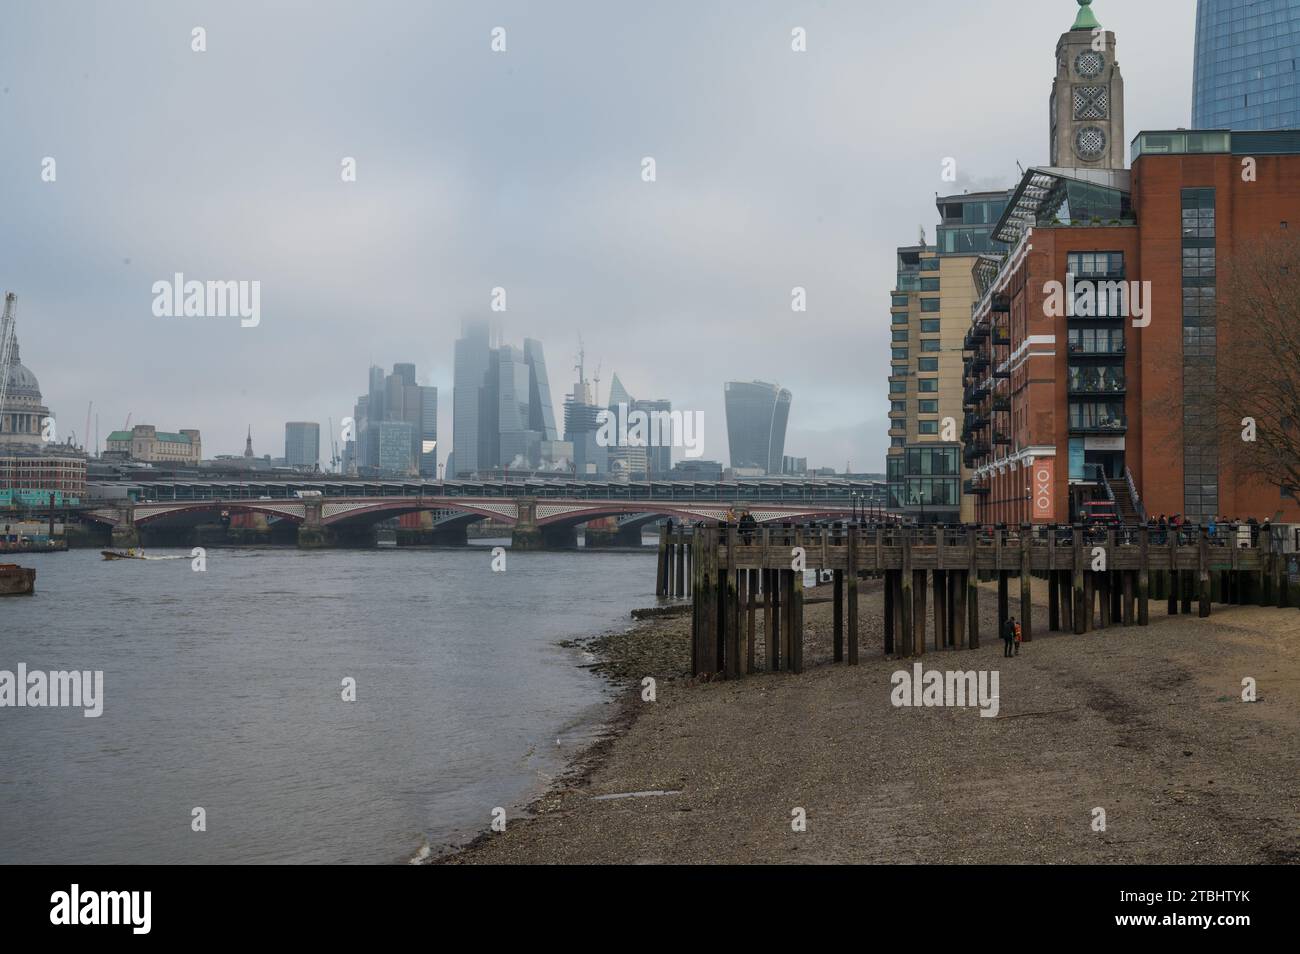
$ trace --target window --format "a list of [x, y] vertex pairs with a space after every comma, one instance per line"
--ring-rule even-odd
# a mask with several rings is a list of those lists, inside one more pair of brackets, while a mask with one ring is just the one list
[[920, 271], [938, 271], [940, 266], [939, 258], [929, 258], [920, 260]]
[[1099, 278], [1122, 279], [1125, 274], [1124, 256], [1122, 252], [1073, 252], [1067, 256], [1067, 270], [1077, 278]]
[[938, 414], [938, 399], [932, 399], [930, 400], [918, 400], [918, 414]]
[[921, 286], [920, 290], [924, 292], [929, 291], [940, 291], [940, 279], [936, 277], [934, 278], [923, 278], [921, 280]]
[[918, 358], [918, 371], [938, 372], [938, 358]]
[[906, 401], [891, 401], [891, 408], [890, 413], [906, 413]]
[[909, 351], [907, 348], [892, 348], [892, 361], [905, 361], [908, 359]]
[[[938, 379], [928, 378], [918, 379], [918, 391], [921, 393], [937, 393], [938, 389]], [[930, 359], [922, 359], [923, 361]]]
[[891, 307], [906, 307], [908, 304], [908, 295], [891, 295]]
[[925, 353], [935, 353], [941, 351], [941, 343], [939, 339], [928, 339], [921, 341], [921, 351]]
[[896, 313], [891, 316], [892, 323], [895, 325], [906, 325], [908, 322], [908, 315], [905, 313]]
[[924, 435], [938, 435], [938, 421], [920, 421], [918, 424], [918, 433]]
[[908, 338], [908, 332], [906, 328], [894, 329], [892, 333], [892, 340], [895, 342], [907, 342]]
[[940, 311], [940, 299], [935, 298], [921, 300], [921, 311], [924, 313], [933, 313]]
[[920, 329], [922, 333], [936, 333], [940, 332], [941, 319], [922, 319], [920, 325]]
[[891, 437], [891, 447], [901, 447], [905, 446], [905, 437]]
[[1069, 332], [1068, 341], [1070, 354], [1123, 354], [1125, 350], [1124, 332], [1123, 328], [1071, 328]]
[[1126, 427], [1123, 400], [1111, 401], [1071, 402], [1069, 407], [1070, 429], [1083, 430], [1121, 431]]
[[907, 382], [899, 380], [901, 381], [890, 381], [889, 386], [889, 393], [894, 394], [905, 394], [907, 390]]

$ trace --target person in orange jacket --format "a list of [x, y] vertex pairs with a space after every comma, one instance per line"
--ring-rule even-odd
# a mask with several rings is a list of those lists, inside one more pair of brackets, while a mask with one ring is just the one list
[[1018, 655], [1020, 651], [1022, 639], [1022, 628], [1021, 624], [1018, 620], [1014, 625], [1014, 641], [1015, 645], [1013, 654]]

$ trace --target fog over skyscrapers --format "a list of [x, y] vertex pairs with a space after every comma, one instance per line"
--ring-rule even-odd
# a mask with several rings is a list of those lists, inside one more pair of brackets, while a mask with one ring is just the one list
[[559, 441], [542, 342], [525, 338], [522, 348], [494, 342], [487, 322], [467, 322], [455, 347], [453, 407], [453, 445], [448, 467], [450, 476], [465, 477], [500, 470], [570, 469], [571, 449]]

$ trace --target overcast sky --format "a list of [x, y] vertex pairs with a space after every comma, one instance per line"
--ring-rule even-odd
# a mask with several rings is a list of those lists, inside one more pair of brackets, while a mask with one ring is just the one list
[[[366, 388], [369, 363], [415, 362], [420, 381], [440, 387], [440, 458], [450, 449], [453, 341], [465, 316], [501, 318], [508, 341], [542, 340], [559, 417], [581, 334], [604, 396], [615, 371], [633, 397], [663, 397], [704, 415], [705, 457], [727, 461], [721, 383], [733, 379], [776, 381], [794, 393], [786, 452], [838, 470], [881, 471], [886, 447], [889, 310], [895, 247], [935, 233], [934, 194], [1014, 185], [1019, 162], [1045, 165], [1055, 42], [1077, 14], [1076, 0], [815, 0], [470, 2], [247, 0], [90, 3], [49, 0], [0, 6], [0, 200], [0, 288], [18, 294], [21, 349], [65, 435], [81, 431], [92, 400], [102, 436], [126, 421], [202, 429], [205, 455], [240, 453], [250, 424], [257, 454], [282, 455], [285, 420], [341, 420]], [[1127, 100], [1127, 133], [1189, 124], [1195, 0], [1097, 0], [1092, 9], [1116, 35]], [[152, 284], [179, 271], [189, 279], [261, 281], [261, 321], [154, 318]], [[791, 287], [807, 288], [808, 312], [791, 313]], [[492, 287], [507, 289], [507, 313], [490, 314]], [[357, 182], [341, 182], [342, 157], [356, 157]], [[941, 161], [956, 158], [959, 182], [941, 182]], [[807, 53], [791, 52], [792, 28], [807, 30]], [[192, 52], [192, 28], [206, 29], [207, 52]], [[656, 159], [657, 182], [641, 181], [644, 156]], [[491, 30], [506, 28], [506, 52], [491, 51]], [[56, 159], [56, 181], [41, 181], [43, 158]]]

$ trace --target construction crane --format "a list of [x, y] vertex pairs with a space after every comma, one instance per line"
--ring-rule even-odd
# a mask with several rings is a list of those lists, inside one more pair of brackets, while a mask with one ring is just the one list
[[335, 473], [339, 472], [341, 461], [339, 454], [333, 426], [332, 417], [328, 417], [330, 441], [331, 455], [329, 460], [331, 471]]
[[3, 313], [0, 317], [0, 410], [4, 407], [9, 375], [8, 370], [15, 345], [16, 297], [14, 293], [8, 292], [5, 297], [5, 301]]

